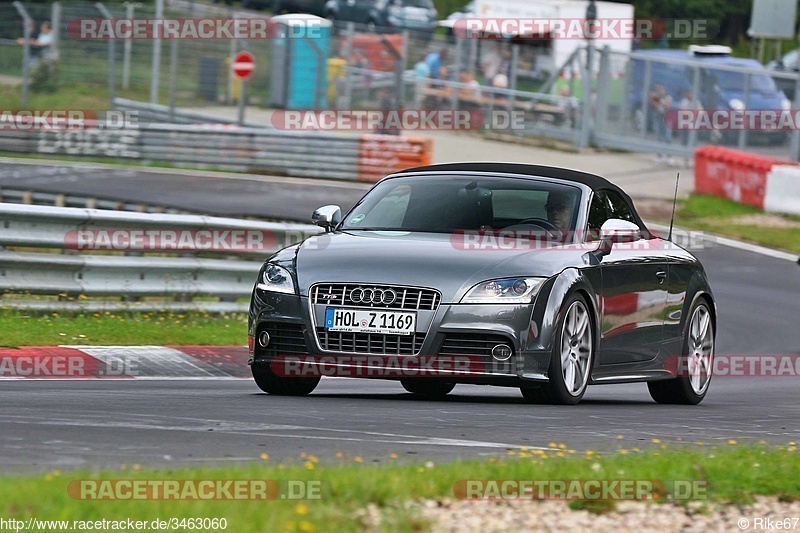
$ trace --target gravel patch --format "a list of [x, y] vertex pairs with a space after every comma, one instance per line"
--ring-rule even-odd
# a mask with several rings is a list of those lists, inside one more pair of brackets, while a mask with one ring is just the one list
[[[638, 533], [642, 531], [725, 532], [738, 531], [758, 531], [767, 529], [767, 523], [757, 524], [756, 518], [767, 520], [775, 521], [800, 517], [800, 502], [784, 502], [775, 497], [757, 497], [752, 504], [739, 506], [694, 501], [689, 503], [618, 502], [614, 511], [599, 515], [585, 510], [571, 510], [565, 501], [541, 501], [519, 500], [496, 501], [476, 500], [428, 500], [415, 504], [421, 517], [430, 522], [432, 531], [458, 533], [523, 531], [528, 530], [561, 532], [565, 531], [576, 532], [614, 531], [614, 533]], [[800, 530], [800, 522], [787, 521], [790, 530]]]

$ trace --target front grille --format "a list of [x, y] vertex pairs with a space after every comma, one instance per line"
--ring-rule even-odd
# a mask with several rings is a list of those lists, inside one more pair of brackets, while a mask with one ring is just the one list
[[[264, 324], [260, 326], [256, 336], [255, 355], [255, 359], [266, 358], [272, 358], [277, 356], [298, 355], [306, 355], [309, 353], [303, 332], [303, 325], [299, 324], [274, 322]], [[265, 329], [271, 338], [268, 347], [262, 347], [257, 343], [261, 333]]]
[[[311, 298], [313, 304], [371, 308], [376, 307], [387, 309], [430, 310], [437, 310], [442, 297], [438, 291], [431, 289], [398, 286], [386, 285], [327, 283], [315, 285], [311, 291]], [[354, 302], [351, 298], [352, 291], [357, 288], [379, 290], [393, 290], [396, 294], [395, 300], [389, 304], [381, 303], [372, 303]]]
[[346, 353], [389, 355], [416, 355], [419, 351], [425, 338], [425, 333], [418, 333], [411, 335], [392, 335], [372, 333], [340, 332], [329, 331], [319, 326], [316, 330], [321, 349], [327, 351]]
[[472, 333], [447, 333], [439, 351], [439, 355], [458, 356], [475, 356], [483, 358], [492, 358], [492, 348], [499, 344], [506, 344], [513, 348], [513, 343], [507, 338], [500, 335]]

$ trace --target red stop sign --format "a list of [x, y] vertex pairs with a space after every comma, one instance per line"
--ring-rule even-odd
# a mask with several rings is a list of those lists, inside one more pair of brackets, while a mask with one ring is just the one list
[[238, 79], [245, 80], [251, 76], [255, 69], [255, 58], [251, 53], [244, 51], [238, 53], [235, 57], [232, 66], [232, 72]]

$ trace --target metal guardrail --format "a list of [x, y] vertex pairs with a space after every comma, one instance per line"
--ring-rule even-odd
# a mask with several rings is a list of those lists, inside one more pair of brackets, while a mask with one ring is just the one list
[[[316, 226], [297, 224], [261, 222], [193, 215], [152, 214], [10, 204], [0, 204], [0, 289], [8, 294], [59, 295], [63, 297], [120, 297], [117, 302], [73, 301], [68, 304], [54, 300], [30, 303], [30, 308], [55, 309], [74, 307], [86, 309], [130, 308], [242, 310], [247, 306], [234, 300], [249, 296], [262, 261], [271, 252], [319, 232]], [[78, 232], [88, 236], [123, 235], [125, 246], [97, 246], [99, 240], [87, 248], [122, 252], [135, 255], [87, 254]], [[231, 243], [235, 231], [242, 246], [237, 248], [200, 246], [214, 241], [212, 237], [188, 240], [193, 246], [176, 246], [175, 236], [198, 236], [201, 232], [218, 237], [221, 243]], [[156, 235], [155, 245], [146, 246], [146, 239], [135, 244], [132, 235]], [[156, 303], [138, 301], [144, 297], [172, 297], [179, 301]], [[0, 300], [0, 306], [26, 307], [21, 302], [8, 298]], [[31, 252], [30, 248], [51, 249], [62, 253]], [[193, 297], [206, 299], [214, 297], [222, 301], [192, 301]], [[171, 243], [161, 240], [166, 233], [173, 236]], [[258, 246], [245, 246], [252, 235], [260, 238], [249, 240]], [[9, 247], [24, 249], [20, 251], [4, 249]], [[159, 256], [145, 255], [157, 251]], [[205, 255], [215, 255], [219, 258], [209, 258]]]
[[178, 166], [224, 170], [266, 172], [291, 176], [374, 182], [386, 175], [408, 167], [429, 164], [432, 156], [432, 140], [388, 135], [317, 132], [294, 132], [262, 127], [241, 127], [230, 124], [150, 124], [146, 122], [138, 127], [110, 128], [101, 127], [87, 128], [0, 129], [0, 142], [5, 150], [14, 152], [113, 158], [169, 163]]

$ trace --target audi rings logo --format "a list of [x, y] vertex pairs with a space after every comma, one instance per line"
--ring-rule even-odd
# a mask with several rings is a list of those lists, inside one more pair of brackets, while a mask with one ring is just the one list
[[393, 289], [363, 288], [359, 287], [354, 289], [350, 293], [350, 298], [352, 302], [356, 303], [378, 305], [378, 304], [389, 305], [396, 301], [397, 294]]

